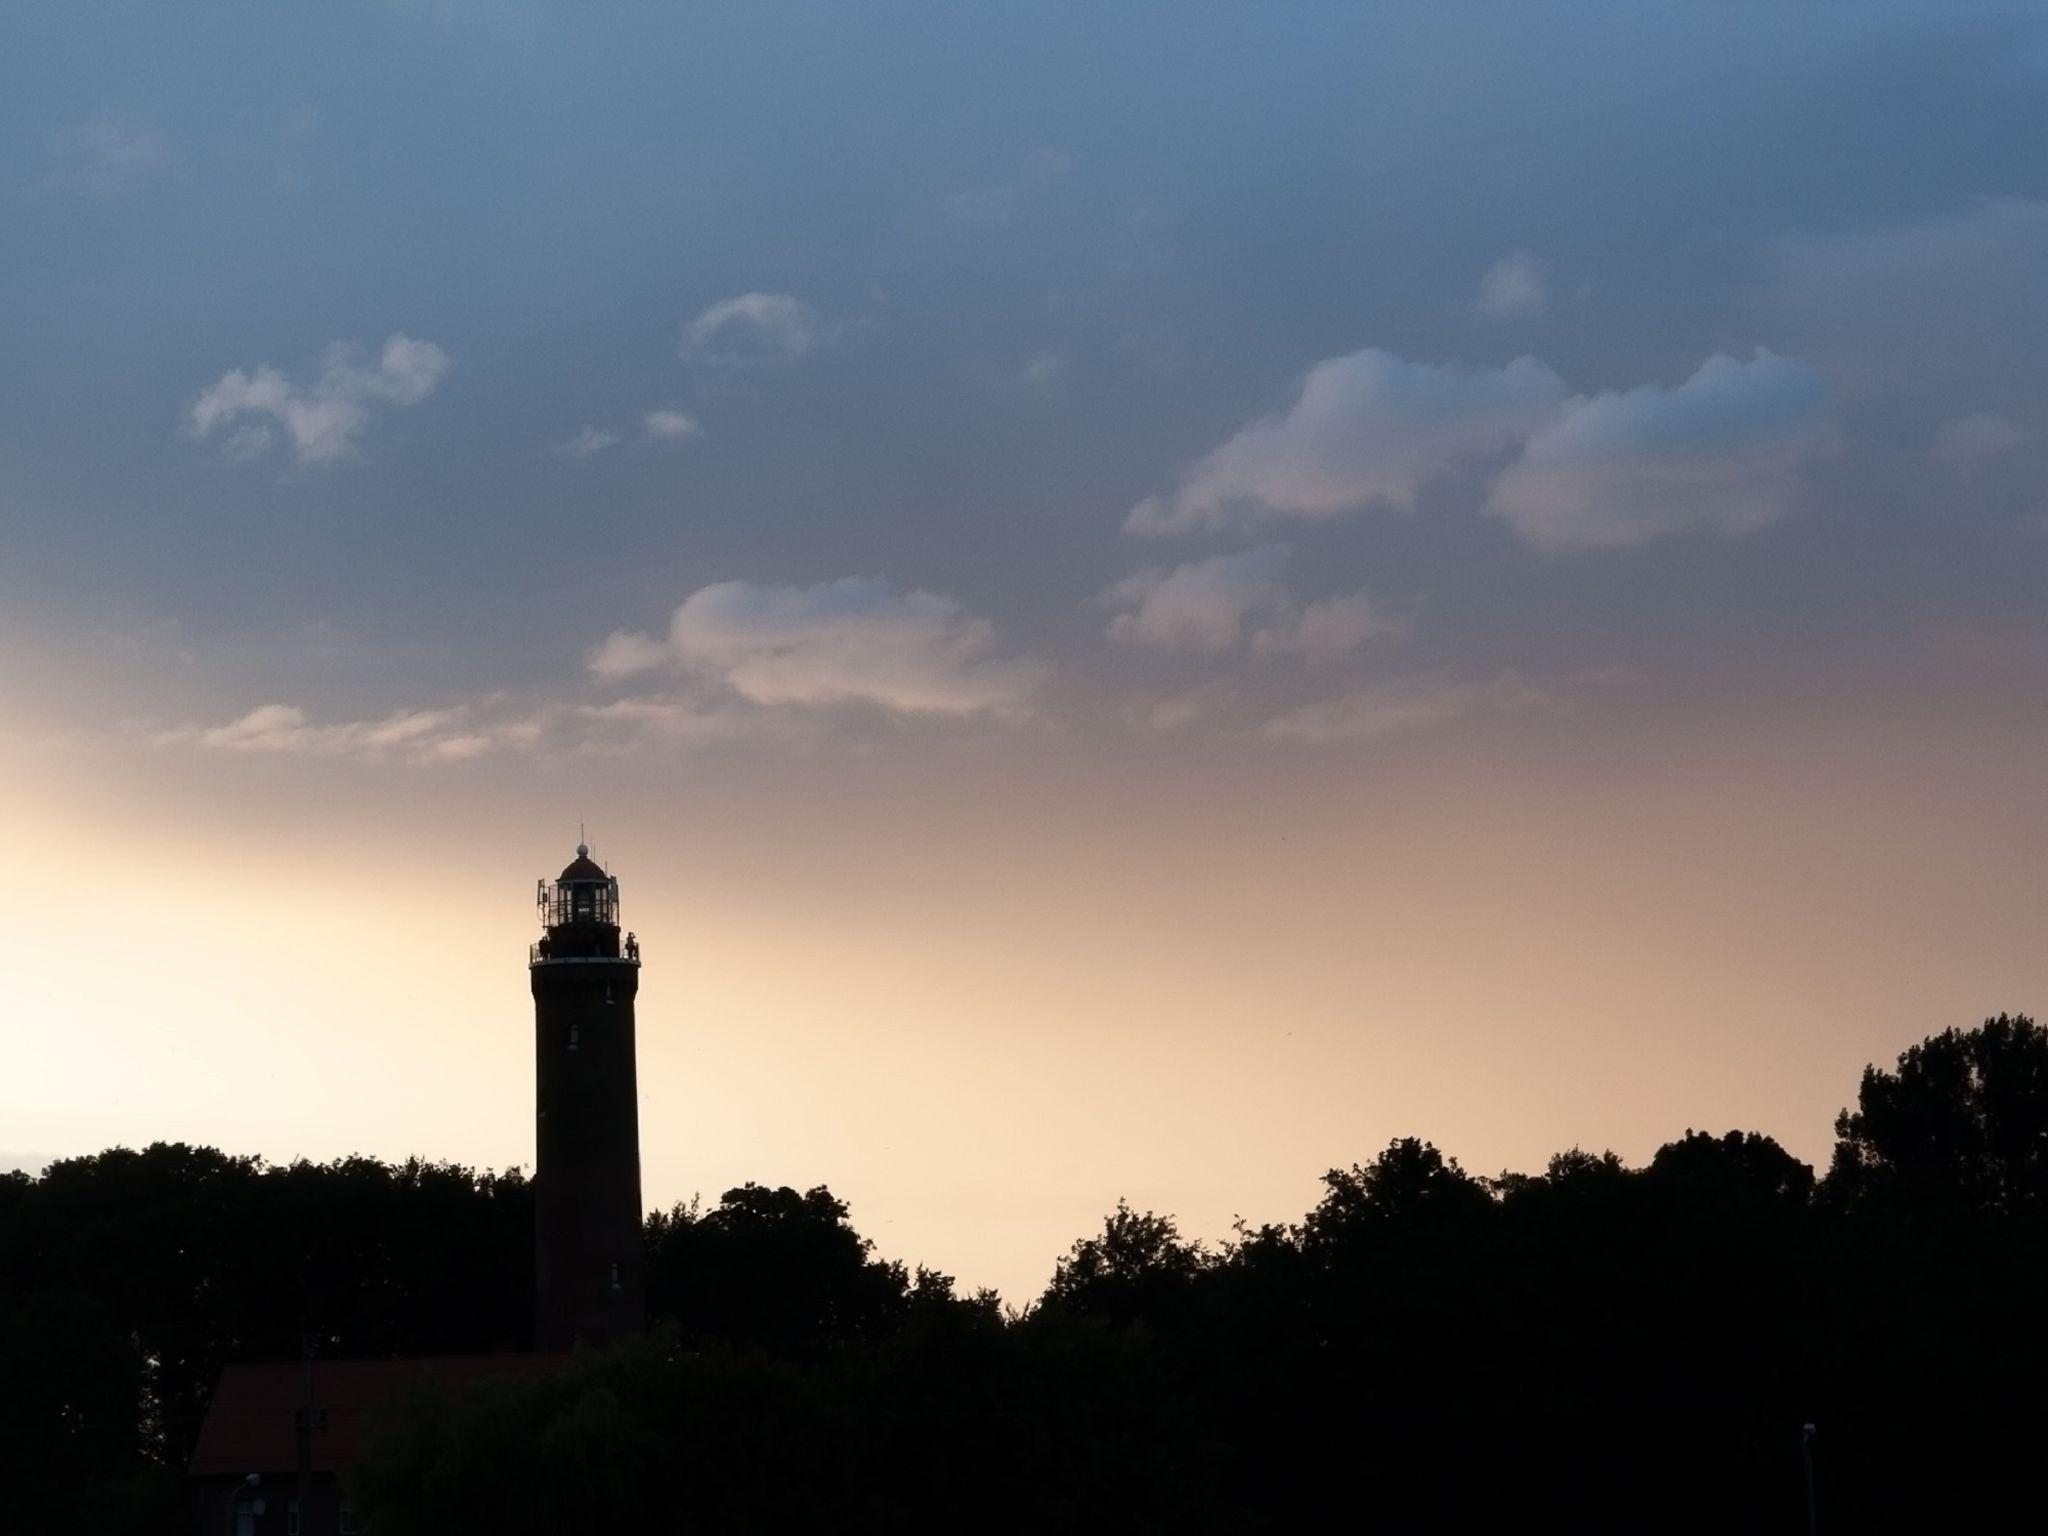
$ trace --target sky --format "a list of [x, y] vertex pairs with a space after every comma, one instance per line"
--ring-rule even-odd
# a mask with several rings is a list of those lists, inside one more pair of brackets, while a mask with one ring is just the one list
[[282, 1158], [417, 1155], [531, 1165], [530, 899], [587, 830], [643, 943], [639, 1084], [649, 1205], [756, 1181], [832, 1186], [882, 1253], [1026, 1300], [1120, 1196], [1210, 1240], [1307, 1210], [1322, 1172], [1416, 1134], [1490, 1175], [1577, 1145], [1641, 1161], [1686, 1129], [1761, 1129], [1821, 1165], [1864, 1063], [2048, 994], [2048, 698], [2048, 14], [2032, 3], [835, 5], [229, 4], [10, 7], [0, 31], [0, 814], [16, 871], [0, 888], [0, 1157], [18, 1166], [163, 1137]]

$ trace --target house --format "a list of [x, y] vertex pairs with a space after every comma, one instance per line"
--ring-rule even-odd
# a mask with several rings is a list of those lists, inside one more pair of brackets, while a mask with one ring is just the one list
[[200, 1532], [239, 1536], [349, 1536], [356, 1528], [337, 1476], [362, 1453], [374, 1417], [417, 1381], [433, 1381], [460, 1386], [489, 1378], [543, 1371], [563, 1362], [561, 1355], [498, 1354], [379, 1360], [257, 1362], [226, 1365], [212, 1399], [189, 1468], [198, 1488]]

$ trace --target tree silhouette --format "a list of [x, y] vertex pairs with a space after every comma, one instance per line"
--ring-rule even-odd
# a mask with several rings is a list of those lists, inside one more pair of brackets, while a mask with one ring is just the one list
[[[650, 1315], [674, 1319], [684, 1339], [720, 1341], [788, 1353], [881, 1334], [901, 1320], [908, 1302], [909, 1282], [903, 1265], [874, 1260], [871, 1245], [848, 1223], [848, 1207], [822, 1186], [804, 1192], [749, 1183], [727, 1191], [709, 1212], [694, 1201], [651, 1216], [647, 1228]], [[943, 1276], [919, 1279], [928, 1292]]]
[[1879, 1201], [1910, 1209], [1981, 1210], [2014, 1216], [2048, 1209], [2048, 1033], [2025, 1016], [2000, 1014], [1971, 1031], [1946, 1030], [1903, 1052], [1893, 1073], [1867, 1066], [1863, 1074], [1855, 1111], [1844, 1110], [1836, 1121], [1837, 1144], [1829, 1177], [1832, 1197], [1847, 1203]]
[[[992, 1292], [960, 1297], [950, 1276], [880, 1259], [830, 1190], [745, 1185], [650, 1217], [646, 1237], [654, 1329], [646, 1339], [518, 1378], [420, 1389], [391, 1411], [353, 1484], [373, 1536], [560, 1531], [1125, 1531], [1350, 1530], [1796, 1531], [1805, 1528], [1799, 1426], [1818, 1422], [1824, 1530], [2048, 1529], [2048, 1493], [2033, 1470], [2048, 1429], [2048, 1337], [2039, 1302], [2048, 1249], [2042, 1170], [2048, 1043], [2028, 1019], [2004, 1015], [1929, 1038], [1863, 1079], [1824, 1183], [1768, 1135], [1689, 1130], [1634, 1168], [1610, 1151], [1561, 1151], [1539, 1172], [1478, 1179], [1425, 1140], [1393, 1139], [1368, 1161], [1330, 1170], [1300, 1220], [1246, 1224], [1214, 1251], [1183, 1236], [1174, 1218], [1122, 1202], [1061, 1258], [1038, 1304], [1006, 1316]], [[183, 1530], [178, 1474], [222, 1360], [269, 1357], [453, 1353], [530, 1345], [532, 1190], [518, 1174], [356, 1158], [276, 1167], [204, 1148], [163, 1145], [72, 1159], [0, 1187], [0, 1531]]]
[[1098, 1316], [1116, 1323], [1129, 1323], [1143, 1317], [1156, 1317], [1184, 1294], [1209, 1262], [1201, 1244], [1182, 1239], [1173, 1218], [1134, 1210], [1121, 1198], [1098, 1236], [1081, 1239], [1061, 1258], [1043, 1299], [1048, 1304]]

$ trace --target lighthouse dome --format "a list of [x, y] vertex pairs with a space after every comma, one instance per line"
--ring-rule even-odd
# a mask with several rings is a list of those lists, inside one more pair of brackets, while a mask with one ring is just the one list
[[559, 877], [559, 883], [566, 884], [590, 881], [603, 882], [609, 878], [604, 869], [590, 858], [587, 846], [579, 844], [576, 858], [564, 869]]

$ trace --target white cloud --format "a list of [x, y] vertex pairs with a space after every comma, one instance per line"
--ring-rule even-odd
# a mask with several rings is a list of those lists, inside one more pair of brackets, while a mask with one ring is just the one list
[[449, 368], [448, 354], [432, 343], [395, 334], [387, 340], [375, 364], [364, 363], [358, 350], [340, 342], [328, 348], [319, 377], [310, 384], [295, 384], [274, 368], [263, 364], [249, 372], [234, 369], [201, 394], [188, 411], [188, 428], [202, 440], [221, 428], [242, 422], [242, 429], [227, 439], [227, 456], [237, 460], [252, 458], [270, 447], [269, 429], [260, 418], [269, 417], [285, 429], [298, 463], [310, 466], [354, 455], [357, 441], [379, 406], [413, 406], [433, 391]]
[[1141, 502], [1124, 525], [1137, 533], [1171, 533], [1232, 526], [1274, 517], [1329, 519], [1380, 501], [1408, 509], [1424, 483], [1512, 448], [1555, 413], [1569, 393], [1563, 381], [1544, 363], [1524, 356], [1496, 369], [1410, 362], [1376, 347], [1321, 362], [1309, 373], [1295, 403], [1284, 414], [1253, 422], [1191, 467], [1171, 496]]
[[1213, 711], [1216, 702], [1208, 693], [1197, 691], [1151, 702], [1141, 708], [1137, 716], [1148, 728], [1158, 731], [1179, 731], [1197, 724]]
[[607, 749], [651, 738], [668, 742], [701, 743], [730, 737], [741, 731], [741, 721], [732, 711], [715, 708], [700, 700], [681, 695], [659, 693], [624, 697], [599, 704], [576, 706], [575, 717], [589, 727], [587, 741]]
[[1214, 557], [1168, 570], [1154, 568], [1125, 578], [1103, 593], [1103, 601], [1128, 608], [1112, 617], [1107, 633], [1119, 642], [1169, 649], [1224, 651], [1238, 644], [1247, 618], [1255, 612], [1272, 610], [1285, 604], [1286, 593], [1278, 578], [1290, 555], [1285, 545], [1269, 545], [1232, 555]]
[[803, 736], [802, 723], [737, 701], [717, 701], [671, 692], [653, 692], [588, 703], [497, 694], [451, 707], [399, 709], [374, 719], [317, 721], [302, 707], [281, 703], [265, 704], [219, 726], [189, 725], [155, 734], [156, 743], [254, 757], [330, 759], [423, 766], [462, 764], [501, 754], [530, 755], [545, 746], [550, 753], [616, 756], [646, 749], [696, 749], [742, 738], [796, 740]]
[[699, 589], [676, 608], [666, 637], [616, 632], [589, 656], [589, 668], [600, 680], [614, 680], [655, 669], [670, 669], [722, 684], [752, 703], [765, 706], [867, 703], [901, 714], [957, 715], [1021, 711], [1047, 670], [1035, 660], [996, 658], [994, 628], [948, 598], [921, 591], [900, 594], [879, 578], [850, 577], [805, 588], [728, 581]]
[[1498, 321], [1531, 321], [1541, 319], [1547, 311], [1550, 296], [1546, 272], [1534, 256], [1525, 251], [1516, 251], [1501, 258], [1483, 276], [1473, 302], [1474, 311], [1482, 318]]
[[274, 435], [269, 425], [254, 423], [238, 429], [230, 434], [222, 443], [223, 458], [232, 463], [248, 462], [261, 457], [268, 452], [274, 441]]
[[1541, 547], [1625, 547], [1696, 528], [1729, 535], [1750, 532], [1787, 515], [1795, 502], [1801, 468], [1827, 445], [1826, 390], [1811, 366], [1759, 349], [1747, 362], [1716, 354], [1677, 388], [1649, 385], [1579, 398], [1530, 436], [1520, 457], [1495, 480], [1487, 506], [1527, 541]]
[[258, 707], [236, 719], [215, 727], [188, 727], [163, 734], [162, 740], [173, 743], [194, 742], [208, 749], [247, 754], [306, 756], [340, 756], [380, 759], [394, 757], [418, 763], [465, 761], [501, 748], [531, 749], [545, 729], [538, 717], [504, 716], [484, 719], [480, 710], [467, 706], [444, 709], [401, 709], [375, 720], [315, 724], [301, 707], [276, 702]]
[[817, 339], [815, 320], [807, 307], [791, 295], [751, 292], [715, 302], [700, 313], [687, 325], [681, 355], [688, 359], [718, 364], [755, 365], [790, 361], [805, 354]]
[[700, 425], [693, 417], [675, 409], [657, 409], [646, 413], [643, 420], [644, 431], [650, 436], [660, 440], [675, 441], [698, 434]]
[[50, 136], [52, 166], [46, 184], [97, 198], [110, 199], [124, 194], [169, 164], [171, 158], [157, 134], [113, 118], [98, 118]]
[[1967, 470], [2022, 447], [2029, 441], [2029, 434], [2010, 419], [1995, 413], [1979, 413], [1944, 422], [1938, 430], [1932, 452], [1935, 458], [1955, 468]]
[[1111, 619], [1107, 633], [1119, 642], [1162, 649], [1220, 652], [1238, 647], [1252, 624], [1251, 647], [1257, 654], [1297, 654], [1321, 662], [1353, 651], [1372, 638], [1400, 632], [1406, 626], [1363, 592], [1321, 599], [1301, 607], [1279, 578], [1291, 554], [1285, 545], [1269, 545], [1167, 569], [1155, 567], [1135, 573], [1107, 589], [1099, 600], [1124, 609]]
[[622, 439], [618, 432], [587, 425], [577, 436], [559, 446], [559, 451], [571, 457], [584, 458], [604, 451], [617, 445]]
[[1416, 689], [1387, 686], [1355, 691], [1331, 700], [1296, 707], [1264, 723], [1259, 734], [1272, 739], [1320, 743], [1362, 740], [1416, 731], [1448, 722], [1471, 712], [1479, 702], [1479, 690], [1469, 684]]
[[1407, 621], [1388, 612], [1383, 604], [1361, 592], [1313, 602], [1253, 635], [1253, 651], [1260, 653], [1289, 653], [1302, 655], [1311, 662], [1329, 661], [1356, 650], [1372, 639], [1404, 633]]
[[1259, 733], [1268, 739], [1316, 743], [1360, 741], [1425, 731], [1486, 710], [1506, 712], [1553, 706], [1556, 700], [1509, 673], [1487, 684], [1432, 680], [1381, 684], [1291, 709], [1265, 722]]

